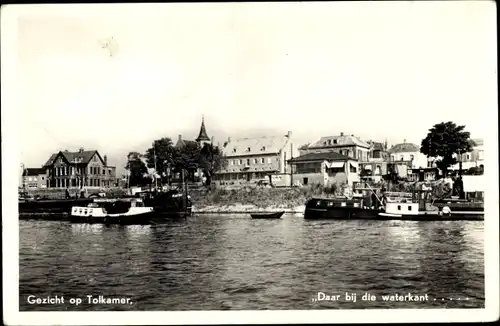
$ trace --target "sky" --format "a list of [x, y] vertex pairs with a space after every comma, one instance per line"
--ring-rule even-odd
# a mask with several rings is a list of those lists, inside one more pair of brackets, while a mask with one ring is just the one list
[[[239, 138], [266, 135], [284, 135], [289, 129], [298, 145], [315, 141], [324, 135], [355, 134], [365, 140], [419, 143], [433, 124], [449, 120], [465, 125], [473, 138], [487, 138], [486, 127], [497, 114], [496, 17], [495, 3], [487, 1], [447, 2], [427, 1], [423, 2], [239, 3], [132, 5], [27, 5], [17, 11], [16, 78], [16, 106], [8, 109], [15, 111], [16, 130], [21, 162], [30, 167], [39, 167], [57, 150], [98, 149], [121, 173], [129, 151], [144, 152], [154, 140], [163, 137], [193, 139], [197, 136], [203, 115], [209, 136], [222, 144], [228, 137]], [[111, 39], [112, 51], [102, 46]]]

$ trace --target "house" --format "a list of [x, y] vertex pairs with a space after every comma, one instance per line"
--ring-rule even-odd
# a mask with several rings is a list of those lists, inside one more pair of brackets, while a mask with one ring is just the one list
[[[472, 139], [474, 144], [472, 150], [472, 151], [458, 155], [453, 155], [457, 160], [462, 162], [462, 170], [468, 170], [472, 168], [479, 168], [484, 170], [484, 143], [483, 139]], [[449, 168], [452, 170], [459, 170], [459, 163], [458, 163]]]
[[27, 168], [23, 170], [23, 177], [22, 183], [23, 181], [23, 187], [31, 189], [37, 189], [46, 188], [47, 186], [47, 177], [46, 170], [43, 168]]
[[431, 168], [424, 168], [408, 169], [408, 181], [416, 182], [431, 181], [437, 180], [439, 175], [439, 171], [438, 169], [434, 167], [429, 167]]
[[112, 187], [116, 186], [116, 167], [107, 165], [107, 156], [104, 154], [103, 158], [97, 150], [85, 150], [81, 148], [76, 152], [69, 152], [68, 150], [60, 151], [51, 155], [47, 161], [43, 166], [46, 172], [47, 177], [46, 184], [46, 188], [79, 188], [83, 186], [88, 187]]
[[214, 180], [216, 184], [225, 185], [232, 185], [256, 182], [265, 178], [269, 179], [271, 175], [278, 173], [292, 173], [287, 160], [298, 155], [298, 151], [294, 148], [291, 130], [285, 136], [267, 136], [252, 138], [245, 138], [236, 140], [228, 139], [222, 150], [223, 156], [226, 163], [222, 169], [216, 173]]
[[359, 164], [360, 177], [364, 179], [373, 181], [377, 182], [381, 181], [383, 175], [386, 175], [388, 172], [389, 154], [387, 151], [387, 140], [385, 143], [375, 142], [371, 140], [367, 142], [370, 146], [368, 157], [366, 161], [360, 161]]
[[371, 145], [352, 134], [350, 135], [346, 135], [342, 132], [337, 136], [328, 136], [322, 137], [317, 141], [305, 147], [301, 148], [301, 156], [308, 153], [325, 152], [336, 152], [342, 155], [353, 158], [359, 161], [368, 161]]
[[424, 168], [428, 167], [428, 157], [420, 152], [420, 147], [412, 143], [407, 143], [405, 138], [404, 143], [400, 143], [392, 146], [387, 150], [390, 156], [390, 161], [394, 163], [395, 162], [406, 165], [410, 168]]
[[358, 167], [358, 160], [348, 156], [340, 154], [334, 151], [328, 152], [311, 152], [289, 160], [290, 164], [294, 167], [292, 176], [294, 185], [298, 183], [304, 186], [315, 184], [326, 186], [336, 184], [345, 183], [352, 187], [354, 182], [359, 182]]

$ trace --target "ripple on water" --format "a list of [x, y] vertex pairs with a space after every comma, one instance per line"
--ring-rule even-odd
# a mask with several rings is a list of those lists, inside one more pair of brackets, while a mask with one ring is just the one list
[[[20, 221], [20, 310], [190, 310], [389, 308], [431, 308], [484, 307], [484, 285], [483, 224], [475, 222], [436, 223], [395, 221], [308, 221], [299, 216], [286, 215], [279, 221], [254, 220], [242, 215], [208, 215], [162, 225], [139, 227], [113, 227], [82, 225], [54, 222]], [[466, 297], [470, 300], [444, 301], [384, 303], [380, 300], [373, 302], [324, 302], [313, 304], [311, 300], [319, 291], [344, 296], [345, 292], [361, 294], [369, 292], [375, 295], [419, 293], [438, 298]], [[130, 297], [135, 304], [124, 306], [113, 305], [47, 306], [28, 305], [25, 298], [29, 295], [45, 296], [49, 294], [69, 296], [112, 295]]]

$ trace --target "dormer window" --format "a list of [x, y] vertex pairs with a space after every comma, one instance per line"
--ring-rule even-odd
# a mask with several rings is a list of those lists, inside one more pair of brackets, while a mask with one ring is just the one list
[[327, 145], [327, 141], [324, 141], [324, 145]]
[[251, 150], [251, 148], [249, 146], [247, 149], [247, 152], [250, 152]]
[[333, 142], [335, 144], [337, 144], [337, 139], [334, 139]]
[[261, 151], [265, 151], [266, 149], [266, 147], [264, 145], [261, 149]]
[[233, 153], [236, 153], [236, 148], [233, 148]]

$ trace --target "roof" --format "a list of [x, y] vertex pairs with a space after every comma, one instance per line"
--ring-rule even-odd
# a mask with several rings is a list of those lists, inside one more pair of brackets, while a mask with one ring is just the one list
[[46, 173], [46, 169], [42, 168], [25, 168], [23, 172], [23, 176], [37, 176], [41, 174], [45, 174]]
[[289, 162], [293, 162], [314, 161], [336, 161], [357, 160], [355, 159], [332, 151], [330, 152], [329, 152], [308, 153], [304, 155], [290, 159]]
[[420, 150], [420, 148], [416, 145], [412, 143], [401, 143], [391, 146], [391, 147], [388, 151], [388, 152], [393, 153], [412, 152], [419, 152]]
[[48, 161], [44, 165], [44, 167], [49, 166], [53, 164], [55, 159], [60, 155], [69, 163], [73, 163], [88, 164], [92, 158], [96, 155], [103, 161], [100, 155], [97, 150], [85, 150], [83, 151], [72, 152], [66, 151], [61, 151], [57, 153], [51, 155]]
[[322, 137], [314, 143], [308, 146], [308, 148], [323, 147], [334, 147], [351, 146], [353, 145], [368, 148], [371, 146], [367, 142], [363, 141], [355, 135], [340, 135], [338, 136], [328, 136]]
[[208, 137], [206, 130], [204, 122], [204, 118], [202, 118], [202, 122], [199, 134], [197, 138], [196, 139], [197, 142], [202, 141], [208, 141], [212, 140]]
[[268, 137], [264, 136], [262, 137], [250, 138], [246, 138], [235, 140], [229, 141], [223, 149], [223, 155], [228, 156], [241, 156], [254, 155], [277, 154], [287, 143], [289, 139], [285, 136], [274, 136]]
[[373, 150], [377, 150], [382, 151], [386, 150], [384, 148], [384, 144], [379, 142], [370, 141], [367, 143], [371, 145]]
[[197, 142], [195, 141], [179, 139], [176, 144], [175, 147], [182, 147], [186, 145], [187, 144], [197, 144]]

